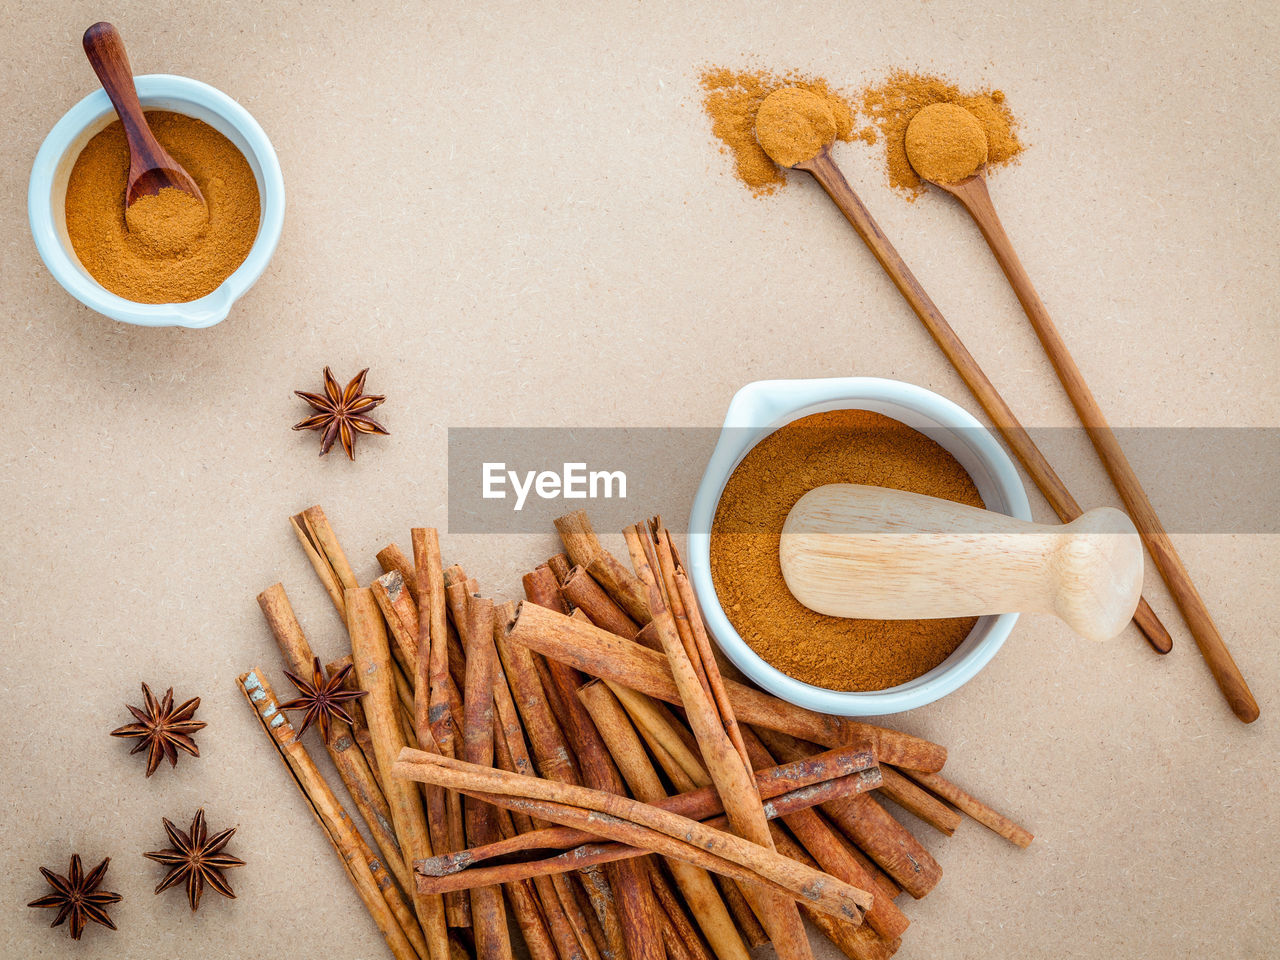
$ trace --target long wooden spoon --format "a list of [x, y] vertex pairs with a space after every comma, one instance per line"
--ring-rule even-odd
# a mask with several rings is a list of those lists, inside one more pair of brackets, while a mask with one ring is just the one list
[[[867, 246], [973, 394], [1063, 523], [1073, 521], [1084, 512], [977, 362], [925, 291], [844, 177], [831, 156], [829, 141], [812, 157], [791, 165], [811, 174], [832, 200]], [[1141, 599], [1134, 614], [1134, 621], [1154, 650], [1165, 654], [1171, 649], [1172, 639], [1146, 601]]]
[[1205, 604], [1081, 372], [1036, 291], [996, 213], [980, 166], [975, 174], [952, 184], [929, 180], [958, 199], [976, 223], [1019, 300], [1108, 473], [1185, 620], [1205, 662], [1235, 715], [1248, 724], [1259, 717], [1259, 707], [1214, 623]]
[[99, 22], [88, 28], [83, 37], [84, 50], [95, 72], [121, 120], [130, 148], [130, 164], [125, 201], [127, 207], [143, 196], [155, 195], [165, 188], [177, 189], [194, 197], [204, 205], [203, 195], [193, 179], [156, 139], [147, 122], [134, 85], [132, 71], [122, 39], [114, 26], [107, 22]]
[[782, 574], [792, 594], [806, 607], [830, 616], [881, 619], [962, 617], [1015, 612], [1055, 613], [1086, 640], [1111, 640], [1130, 622], [1140, 596], [1143, 568], [1142, 545], [1132, 522], [1122, 511], [1106, 507], [1091, 510], [1066, 525], [1035, 524], [968, 505], [894, 489], [856, 484], [830, 484], [808, 491], [790, 510], [781, 533], [779, 553]]

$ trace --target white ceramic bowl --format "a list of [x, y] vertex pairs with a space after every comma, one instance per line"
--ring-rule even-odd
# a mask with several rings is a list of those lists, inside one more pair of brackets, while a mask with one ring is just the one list
[[731, 625], [715, 592], [710, 571], [710, 531], [718, 501], [733, 471], [757, 442], [787, 423], [818, 412], [840, 409], [863, 409], [883, 414], [926, 434], [950, 452], [971, 475], [988, 509], [1030, 521], [1030, 509], [1023, 483], [1007, 454], [986, 429], [961, 407], [931, 391], [906, 383], [876, 377], [754, 382], [742, 388], [731, 401], [721, 434], [693, 502], [688, 539], [688, 560], [692, 580], [709, 627], [721, 649], [739, 669], [762, 688], [794, 704], [826, 713], [850, 716], [875, 716], [905, 711], [934, 701], [968, 682], [994, 656], [1016, 623], [1017, 613], [981, 617], [965, 640], [943, 663], [927, 673], [904, 684], [874, 692], [841, 692], [818, 687], [785, 675], [754, 652]]
[[285, 202], [283, 180], [277, 156], [265, 133], [249, 113], [226, 94], [194, 79], [168, 75], [145, 75], [134, 78], [143, 108], [172, 111], [204, 121], [228, 138], [243, 153], [255, 176], [260, 198], [260, 220], [256, 239], [245, 261], [216, 289], [198, 300], [173, 304], [138, 304], [105, 290], [81, 265], [71, 245], [65, 223], [65, 198], [68, 179], [77, 157], [89, 139], [116, 119], [116, 114], [104, 90], [98, 90], [81, 100], [57, 122], [42, 144], [33, 166], [28, 193], [29, 221], [37, 249], [50, 272], [71, 295], [90, 308], [116, 320], [144, 326], [208, 327], [225, 319], [233, 303], [250, 288], [266, 268], [281, 235]]

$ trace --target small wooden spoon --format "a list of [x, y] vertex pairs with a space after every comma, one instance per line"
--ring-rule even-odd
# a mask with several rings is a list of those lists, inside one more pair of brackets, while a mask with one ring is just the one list
[[957, 198], [972, 217], [1012, 287], [1101, 460], [1187, 624], [1201, 654], [1230, 707], [1239, 719], [1248, 724], [1259, 717], [1259, 707], [1153, 506], [1067, 346], [1034, 287], [995, 211], [981, 165], [973, 175], [953, 183], [927, 180]]
[[202, 193], [193, 179], [182, 167], [157, 141], [147, 122], [134, 85], [132, 71], [122, 39], [114, 26], [107, 22], [99, 22], [88, 28], [83, 37], [83, 48], [94, 70], [117, 112], [127, 136], [130, 152], [130, 165], [125, 199], [127, 208], [142, 196], [156, 195], [164, 188], [178, 189], [205, 203]]
[[[1083, 510], [1044, 456], [1008, 404], [929, 296], [841, 172], [830, 152], [831, 143], [826, 143], [808, 160], [792, 164], [791, 168], [808, 172], [828, 195], [863, 241], [991, 419], [997, 429], [1036, 483], [1061, 520], [1068, 522], [1083, 514]], [[1133, 619], [1154, 650], [1162, 654], [1169, 653], [1173, 641], [1153, 610], [1145, 600], [1141, 600]]]
[[831, 484], [809, 491], [791, 508], [781, 534], [780, 559], [783, 577], [796, 599], [813, 610], [831, 616], [878, 619], [921, 619], [1026, 612], [1055, 613], [1085, 639], [1100, 641], [1114, 638], [1130, 622], [1140, 596], [1143, 568], [1142, 544], [1128, 515], [1109, 507], [1091, 510], [1065, 525], [1040, 525], [958, 503], [894, 489], [854, 484]]

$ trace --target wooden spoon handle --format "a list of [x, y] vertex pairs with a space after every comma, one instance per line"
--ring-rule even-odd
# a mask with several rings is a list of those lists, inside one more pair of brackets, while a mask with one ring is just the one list
[[1131, 517], [1187, 623], [1189, 629], [1218, 686], [1239, 719], [1249, 724], [1259, 716], [1258, 705], [1226, 646], [1192, 580], [1101, 409], [1035, 289], [996, 212], [983, 177], [977, 175], [959, 183], [944, 186], [970, 213], [1011, 285]]
[[130, 149], [130, 163], [125, 202], [130, 206], [139, 196], [157, 193], [165, 187], [180, 189], [204, 203], [203, 194], [194, 180], [156, 139], [147, 122], [136, 91], [131, 66], [122, 40], [114, 25], [100, 21], [87, 29], [83, 38], [84, 51], [114, 107], [124, 128]]
[[1141, 592], [1142, 546], [1130, 518], [1113, 508], [1093, 509], [1065, 526], [1036, 524], [962, 504], [898, 490], [855, 484], [830, 484], [807, 492], [791, 509], [781, 535], [779, 563], [790, 591], [806, 607], [831, 616], [882, 619], [959, 617], [1016, 612], [1055, 613], [1084, 638], [1101, 642], [1117, 635], [1130, 620]]
[[147, 123], [134, 85], [132, 69], [120, 34], [110, 22], [98, 22], [88, 28], [83, 37], [84, 50], [95, 72], [121, 120], [129, 142], [131, 153], [131, 168], [141, 164], [142, 170], [164, 165], [159, 157], [169, 158], [155, 139]]
[[[1083, 511], [979, 365], [922, 287], [841, 173], [828, 152], [824, 150], [811, 160], [796, 166], [812, 174], [866, 244], [978, 401], [1062, 521], [1069, 522], [1080, 516]], [[1134, 615], [1134, 621], [1156, 652], [1167, 653], [1173, 644], [1170, 636], [1145, 600], [1141, 600]]]

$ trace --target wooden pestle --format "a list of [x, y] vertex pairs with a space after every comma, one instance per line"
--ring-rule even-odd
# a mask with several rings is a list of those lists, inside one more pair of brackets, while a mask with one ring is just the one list
[[1109, 507], [1092, 510], [1066, 525], [1041, 525], [959, 503], [899, 490], [856, 484], [829, 484], [809, 491], [791, 508], [780, 537], [781, 572], [792, 594], [804, 605], [824, 615], [873, 619], [906, 619], [975, 616], [1016, 612], [1055, 613], [1084, 638], [1099, 641], [1117, 636], [1131, 618], [1142, 588], [1142, 546], [1132, 523], [1123, 512]]

